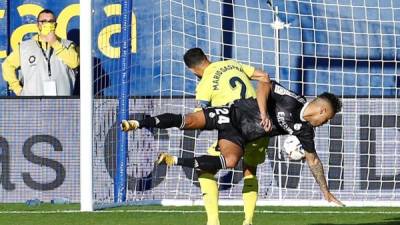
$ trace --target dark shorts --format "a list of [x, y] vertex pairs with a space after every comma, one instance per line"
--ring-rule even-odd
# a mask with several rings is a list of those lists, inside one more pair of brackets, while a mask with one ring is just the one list
[[231, 124], [230, 115], [230, 107], [226, 106], [221, 107], [212, 107], [203, 109], [204, 115], [205, 115], [206, 123], [204, 130], [211, 130], [218, 129], [218, 140], [225, 139], [230, 141], [238, 145], [244, 150], [245, 141], [239, 131]]

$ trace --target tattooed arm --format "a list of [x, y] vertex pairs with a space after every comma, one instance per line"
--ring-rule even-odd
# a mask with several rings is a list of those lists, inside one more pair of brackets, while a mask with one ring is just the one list
[[323, 166], [317, 154], [315, 153], [308, 153], [307, 151], [305, 157], [311, 171], [317, 183], [318, 183], [323, 194], [325, 199], [329, 202], [331, 202], [335, 203], [340, 206], [346, 206], [341, 202], [331, 193], [330, 192], [325, 178]]

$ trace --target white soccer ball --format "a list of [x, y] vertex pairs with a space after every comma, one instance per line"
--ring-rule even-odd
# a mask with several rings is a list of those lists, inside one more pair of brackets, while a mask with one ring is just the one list
[[283, 146], [284, 150], [288, 155], [290, 159], [295, 160], [300, 160], [304, 158], [305, 156], [305, 152], [299, 140], [296, 136], [292, 135], [289, 135], [285, 140]]

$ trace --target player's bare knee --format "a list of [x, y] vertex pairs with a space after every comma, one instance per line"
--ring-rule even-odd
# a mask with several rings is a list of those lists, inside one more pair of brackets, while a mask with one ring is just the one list
[[184, 127], [186, 128], [193, 129], [197, 128], [197, 125], [198, 121], [196, 121], [196, 117], [192, 114], [189, 114], [185, 115], [185, 125]]
[[204, 128], [205, 124], [205, 120], [204, 116], [202, 112], [195, 112], [197, 113], [193, 113], [187, 114], [185, 116], [185, 124], [184, 128], [189, 129], [200, 129]]
[[224, 156], [227, 169], [228, 168], [234, 168], [237, 164], [240, 159], [240, 157], [235, 156], [237, 155], [231, 154], [227, 156]]
[[226, 163], [226, 168], [231, 169], [235, 168], [236, 164], [236, 162], [235, 161], [227, 160]]

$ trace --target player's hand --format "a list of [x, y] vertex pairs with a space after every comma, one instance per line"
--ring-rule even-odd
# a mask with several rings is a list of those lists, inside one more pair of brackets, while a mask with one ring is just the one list
[[270, 132], [272, 129], [272, 123], [268, 115], [267, 114], [263, 114], [263, 113], [259, 116], [261, 116], [261, 120], [260, 124], [264, 129], [266, 132]]
[[345, 204], [344, 204], [335, 197], [332, 193], [328, 191], [329, 192], [324, 193], [324, 198], [329, 202], [331, 202], [339, 206], [344, 207], [345, 207]]

